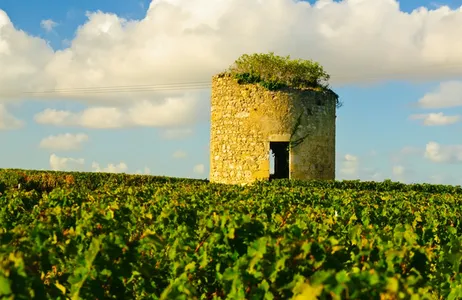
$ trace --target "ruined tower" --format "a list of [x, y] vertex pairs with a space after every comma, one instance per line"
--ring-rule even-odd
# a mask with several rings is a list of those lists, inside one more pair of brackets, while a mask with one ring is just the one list
[[[312, 179], [335, 179], [335, 143], [337, 95], [329, 89], [301, 89], [288, 86], [275, 90], [271, 90], [258, 83], [242, 83], [231, 74], [225, 72], [214, 76], [212, 80], [211, 113], [210, 168], [210, 182], [237, 184], [247, 184], [255, 181], [276, 178], [286, 178], [303, 180]], [[271, 159], [274, 166], [274, 172], [270, 172]]]

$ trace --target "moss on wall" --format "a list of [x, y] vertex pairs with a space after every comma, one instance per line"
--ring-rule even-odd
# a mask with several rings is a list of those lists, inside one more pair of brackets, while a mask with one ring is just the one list
[[270, 170], [269, 155], [269, 141], [286, 141], [291, 142], [290, 166], [290, 179], [335, 179], [335, 116], [337, 97], [334, 93], [327, 91], [301, 90], [286, 88], [273, 92], [258, 84], [239, 84], [235, 78], [225, 73], [212, 77], [211, 118], [210, 165], [210, 181], [215, 182], [234, 184], [247, 184], [259, 179], [268, 179]]

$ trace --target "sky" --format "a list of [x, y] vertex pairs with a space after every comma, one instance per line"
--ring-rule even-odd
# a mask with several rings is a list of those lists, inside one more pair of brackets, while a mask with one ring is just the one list
[[391, 180], [412, 183], [462, 184], [462, 55], [462, 0], [443, 1], [347, 0], [342, 1], [250, 0], [134, 0], [66, 1], [0, 0], [0, 168], [111, 172], [119, 172], [195, 178], [209, 178], [210, 92], [211, 76], [226, 69], [242, 54], [275, 52], [275, 54], [318, 61], [331, 76], [330, 85], [344, 103], [337, 113], [336, 179]]

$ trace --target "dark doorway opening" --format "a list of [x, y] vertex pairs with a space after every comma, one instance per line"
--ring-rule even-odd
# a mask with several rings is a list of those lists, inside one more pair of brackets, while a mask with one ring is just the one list
[[270, 173], [270, 180], [275, 179], [284, 179], [289, 178], [289, 142], [270, 142], [270, 166], [272, 161], [274, 167], [274, 171]]

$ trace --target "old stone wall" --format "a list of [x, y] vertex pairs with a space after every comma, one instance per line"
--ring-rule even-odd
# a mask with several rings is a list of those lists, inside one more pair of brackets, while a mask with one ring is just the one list
[[258, 84], [238, 84], [236, 80], [226, 73], [212, 77], [211, 114], [210, 168], [210, 181], [231, 184], [246, 184], [261, 179], [268, 179], [270, 174], [270, 141], [292, 141], [292, 147], [290, 151], [290, 179], [335, 179], [335, 120], [336, 100], [333, 94], [308, 90], [302, 91], [298, 90], [270, 91]]

